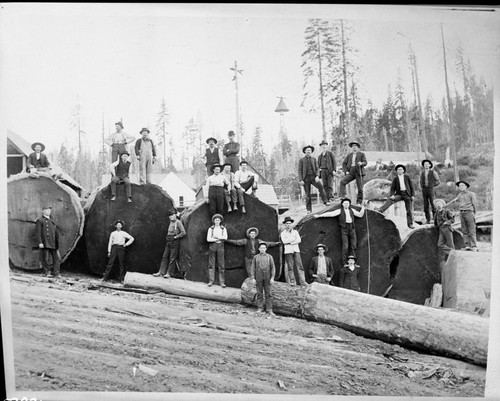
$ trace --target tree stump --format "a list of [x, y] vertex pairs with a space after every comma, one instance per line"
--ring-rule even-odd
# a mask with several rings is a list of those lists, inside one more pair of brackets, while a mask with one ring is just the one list
[[80, 200], [75, 191], [55, 180], [47, 173], [39, 172], [39, 178], [32, 178], [26, 173], [20, 173], [9, 178], [7, 187], [8, 197], [8, 225], [9, 259], [14, 267], [31, 270], [40, 269], [38, 242], [35, 235], [35, 224], [37, 219], [42, 216], [42, 207], [47, 204], [52, 207], [51, 217], [59, 228], [60, 235], [59, 242], [59, 249], [63, 263], [67, 259], [82, 235], [84, 226], [84, 211], [80, 204]]
[[[202, 199], [181, 214], [181, 218], [187, 234], [180, 243], [180, 263], [187, 269], [187, 280], [208, 282], [208, 251], [207, 232], [212, 223], [208, 204]], [[224, 214], [224, 224], [227, 229], [229, 239], [241, 239], [246, 238], [246, 230], [251, 227], [257, 227], [259, 231], [258, 238], [265, 241], [279, 241], [278, 222], [278, 216], [276, 210], [253, 196], [244, 193], [247, 214], [242, 214], [240, 210]], [[247, 276], [244, 259], [244, 247], [225, 243], [225, 282], [227, 286], [239, 288]], [[268, 253], [273, 256], [277, 270], [276, 277], [280, 273], [281, 261], [281, 247], [268, 248]], [[216, 269], [215, 279], [218, 284], [218, 274]]]
[[85, 246], [90, 269], [97, 274], [103, 274], [108, 261], [107, 252], [109, 237], [114, 228], [113, 223], [117, 220], [122, 220], [124, 224], [123, 230], [134, 237], [135, 242], [125, 250], [125, 264], [127, 271], [151, 274], [158, 271], [165, 246], [169, 221], [168, 212], [174, 208], [174, 202], [160, 186], [149, 184], [142, 185], [132, 184], [132, 203], [128, 203], [124, 185], [117, 185], [116, 201], [111, 201], [111, 189], [109, 185], [101, 189], [96, 190], [90, 197], [84, 209], [86, 214], [86, 222], [84, 230]]
[[[363, 218], [355, 218], [355, 224], [357, 239], [357, 248], [356, 252], [357, 262], [360, 266], [360, 275], [359, 279], [361, 290], [370, 294], [379, 295], [383, 294], [391, 284], [390, 277], [390, 265], [400, 248], [400, 235], [395, 224], [379, 213], [366, 209]], [[333, 280], [335, 285], [339, 286], [339, 275], [342, 264], [342, 251], [341, 232], [337, 217], [316, 219], [311, 215], [307, 215], [297, 223], [296, 227], [302, 239], [300, 246], [303, 265], [306, 272], [306, 280], [311, 281], [308, 270], [312, 257], [315, 256], [314, 248], [319, 242], [329, 247], [327, 254], [332, 260], [335, 272]], [[341, 206], [337, 204], [323, 209], [319, 214], [337, 209]], [[353, 206], [354, 209], [359, 210], [358, 206]]]

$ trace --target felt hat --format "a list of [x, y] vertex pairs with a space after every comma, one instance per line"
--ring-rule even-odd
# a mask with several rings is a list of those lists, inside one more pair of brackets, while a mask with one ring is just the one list
[[283, 223], [287, 223], [288, 222], [293, 223], [294, 221], [290, 216], [286, 216], [283, 222]]
[[312, 153], [314, 152], [314, 147], [310, 145], [308, 145], [303, 148], [303, 153], [305, 153], [306, 149], [309, 148], [310, 148]]
[[124, 154], [128, 155], [129, 157], [130, 155], [128, 151], [124, 151], [120, 153], [120, 157]]
[[259, 241], [258, 245], [259, 249], [261, 245], [265, 245], [267, 249], [268, 246], [267, 243], [263, 241]]
[[168, 216], [175, 215], [177, 215], [177, 210], [175, 209], [170, 209], [168, 212]]
[[215, 214], [213, 215], [211, 221], [212, 219], [212, 223], [214, 223], [215, 218], [219, 218], [221, 220], [221, 224], [224, 220], [224, 219], [222, 215], [217, 213], [218, 214]]
[[119, 121], [114, 124], [116, 125], [120, 125], [122, 129], [124, 128], [122, 123], [123, 122]]
[[404, 165], [400, 164], [396, 165], [394, 169], [396, 172], [399, 167], [403, 168], [404, 172], [406, 172], [406, 167]]
[[350, 205], [351, 204], [353, 203], [351, 201], [350, 198], [346, 197], [342, 199], [341, 198], [340, 204], [342, 205], [344, 201], [348, 201]]
[[210, 136], [207, 140], [206, 138], [206, 142], [208, 145], [210, 141], [213, 141], [215, 145], [216, 143], [217, 145], [217, 140], [215, 138], [211, 137]]
[[323, 141], [318, 145], [320, 146], [324, 145], [328, 145], [328, 144], [325, 140], [321, 140]]
[[247, 164], [248, 166], [248, 162], [246, 160], [242, 160], [239, 164], [241, 166], [243, 164]]
[[360, 148], [361, 146], [360, 142], [359, 142], [355, 140], [350, 142], [349, 142], [348, 146], [351, 147], [355, 144]]
[[212, 173], [216, 167], [219, 167], [222, 171], [222, 166], [219, 164], [215, 164], [213, 165], [212, 165], [210, 169], [211, 169]]
[[45, 145], [43, 143], [39, 142], [36, 142], [31, 145], [32, 150], [36, 151], [35, 150], [35, 148], [38, 144], [39, 146], [40, 144], [41, 148], [42, 153], [45, 149]]
[[349, 259], [353, 259], [355, 262], [357, 260], [355, 256], [353, 255], [349, 255], [347, 258], [347, 262]]
[[434, 167], [433, 166], [433, 163], [429, 160], [428, 159], [424, 159], [423, 161], [422, 159], [421, 165], [424, 166], [424, 163], [427, 162], [430, 164], [430, 168]]
[[433, 203], [433, 205], [437, 207], [440, 203], [441, 204], [443, 208], [444, 207], [446, 206], [446, 202], [442, 199], [435, 199]]
[[457, 182], [456, 181], [456, 186], [458, 187], [460, 183], [464, 183], [467, 187], [468, 189], [470, 186], [470, 184], [465, 181], [461, 180]]
[[52, 207], [48, 205], [44, 205], [42, 208], [42, 210], [51, 209], [52, 209]]
[[222, 165], [222, 170], [225, 166], [229, 166], [232, 167], [232, 164], [230, 163], [225, 163]]
[[124, 226], [124, 222], [121, 220], [116, 220], [113, 224], [113, 225], [115, 228], [117, 224], [120, 223], [121, 223], [122, 227]]
[[141, 134], [146, 131], [146, 132], [150, 133], [150, 130], [147, 128], [142, 128], [140, 132], [140, 134]]
[[254, 227], [251, 227], [246, 230], [246, 236], [249, 237], [251, 231], [255, 231], [256, 233], [256, 237], [258, 236], [259, 232], [258, 228]]
[[328, 247], [325, 245], [321, 243], [317, 244], [314, 248], [315, 252], [318, 252], [318, 248], [321, 247], [324, 249], [325, 253], [328, 252]]
[[230, 130], [228, 133], [228, 136], [235, 136], [235, 135], [234, 131]]

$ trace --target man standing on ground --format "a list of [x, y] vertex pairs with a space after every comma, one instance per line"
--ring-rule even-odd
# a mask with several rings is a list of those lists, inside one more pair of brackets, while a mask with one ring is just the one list
[[267, 244], [264, 242], [259, 242], [259, 253], [253, 257], [251, 267], [252, 275], [252, 279], [255, 280], [257, 292], [257, 305], [259, 313], [264, 311], [264, 292], [265, 294], [265, 301], [266, 311], [270, 316], [274, 316], [272, 301], [272, 288], [275, 276], [275, 264], [272, 256], [266, 253], [267, 249]]
[[348, 143], [352, 150], [345, 158], [342, 165], [342, 168], [345, 175], [340, 181], [340, 197], [344, 198], [346, 194], [346, 185], [355, 179], [358, 191], [357, 196], [357, 204], [361, 205], [363, 200], [363, 176], [365, 175], [364, 168], [367, 164], [367, 162], [365, 154], [359, 150], [361, 146], [359, 142], [355, 141]]
[[284, 220], [285, 228], [280, 235], [281, 240], [284, 245], [285, 266], [285, 278], [287, 283], [293, 286], [296, 285], [295, 270], [297, 271], [298, 280], [300, 285], [307, 285], [305, 278], [304, 268], [303, 267], [301, 258], [299, 245], [301, 242], [301, 238], [297, 230], [292, 228], [293, 219], [288, 216]]
[[136, 141], [135, 148], [135, 152], [136, 156], [139, 161], [140, 175], [140, 184], [151, 184], [151, 180], [152, 166], [156, 160], [156, 151], [154, 143], [149, 136], [150, 132], [148, 128], [143, 128], [140, 132], [142, 137]]
[[440, 184], [440, 180], [437, 172], [433, 169], [433, 165], [431, 161], [426, 159], [421, 162], [423, 169], [420, 176], [420, 187], [421, 187], [424, 205], [424, 211], [426, 219], [426, 223], [429, 224], [431, 223], [431, 216], [429, 206], [432, 210], [432, 215], [435, 216], [436, 210], [434, 204], [435, 194], [435, 190], [434, 188]]
[[114, 223], [115, 229], [110, 235], [108, 243], [108, 263], [102, 279], [103, 282], [107, 281], [112, 270], [116, 259], [118, 258], [119, 266], [119, 279], [120, 283], [123, 283], [126, 272], [125, 263], [125, 248], [131, 245], [134, 241], [133, 237], [122, 229], [124, 225], [123, 221], [118, 220]]
[[463, 236], [465, 248], [466, 251], [472, 251], [476, 252], [478, 251], [476, 239], [476, 227], [475, 214], [477, 210], [477, 199], [475, 193], [469, 190], [470, 184], [462, 180], [455, 183], [459, 190], [459, 194], [456, 198], [449, 202], [449, 204], [458, 200], [459, 206], [461, 229]]
[[240, 144], [235, 141], [235, 135], [234, 131], [229, 131], [228, 136], [229, 142], [224, 145], [223, 150], [223, 154], [225, 158], [224, 163], [231, 163], [231, 170], [234, 174], [238, 170], [239, 166], [239, 159], [238, 155], [240, 151]]
[[[59, 250], [59, 230], [54, 221], [50, 218], [52, 209], [51, 206], [43, 206], [42, 211], [42, 216], [36, 220], [35, 227], [36, 238], [40, 252], [39, 256], [40, 264], [43, 270], [43, 274], [51, 278], [51, 266], [55, 278], [60, 278], [60, 264], [61, 258]], [[49, 257], [52, 257], [52, 264], [49, 263]]]
[[308, 145], [303, 148], [304, 157], [299, 160], [299, 166], [298, 171], [300, 180], [299, 184], [303, 186], [306, 198], [306, 210], [308, 214], [312, 212], [311, 185], [315, 186], [318, 190], [322, 200], [325, 205], [330, 205], [324, 191], [323, 186], [319, 177], [319, 170], [316, 158], [311, 155], [315, 151], [313, 146]]
[[328, 144], [324, 139], [320, 144], [322, 151], [318, 157], [318, 164], [320, 172], [319, 176], [320, 176], [324, 188], [325, 194], [327, 198], [330, 202], [334, 199], [333, 184], [333, 175], [336, 170], [336, 162], [335, 157], [332, 151], [328, 150]]

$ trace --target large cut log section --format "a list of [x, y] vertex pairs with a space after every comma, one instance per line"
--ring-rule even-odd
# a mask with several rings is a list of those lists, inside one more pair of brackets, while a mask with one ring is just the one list
[[51, 217], [59, 228], [60, 236], [59, 250], [61, 255], [62, 261], [66, 260], [82, 235], [84, 224], [84, 212], [78, 196], [75, 191], [53, 179], [48, 173], [39, 172], [39, 178], [32, 178], [26, 173], [21, 173], [10, 177], [8, 181], [8, 225], [9, 257], [10, 261], [15, 267], [32, 270], [40, 268], [38, 242], [35, 236], [35, 222], [42, 214], [42, 206], [47, 205], [52, 207]]

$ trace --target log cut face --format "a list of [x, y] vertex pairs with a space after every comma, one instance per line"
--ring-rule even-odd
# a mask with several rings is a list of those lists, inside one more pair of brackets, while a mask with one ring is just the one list
[[37, 219], [42, 216], [42, 207], [47, 204], [52, 207], [51, 217], [59, 228], [60, 236], [59, 246], [62, 262], [66, 260], [82, 235], [84, 226], [84, 212], [77, 194], [69, 187], [53, 180], [49, 174], [39, 172], [39, 178], [30, 178], [28, 173], [21, 173], [10, 177], [7, 184], [8, 202], [8, 225], [9, 257], [10, 261], [15, 267], [32, 270], [39, 269], [39, 249], [35, 234], [35, 224]]
[[115, 230], [113, 223], [118, 220], [122, 220], [124, 224], [123, 230], [133, 236], [135, 240], [133, 244], [125, 249], [125, 264], [127, 271], [151, 274], [158, 271], [165, 246], [167, 232], [169, 224], [168, 212], [174, 208], [174, 202], [166, 192], [159, 186], [150, 184], [142, 185], [132, 184], [132, 203], [127, 203], [124, 185], [117, 185], [116, 201], [110, 201], [111, 195], [110, 185], [94, 192], [90, 197], [84, 209], [86, 214], [86, 222], [84, 230], [85, 246], [90, 268], [94, 273], [103, 274], [108, 261], [107, 249], [110, 233]]
[[[180, 262], [187, 270], [187, 280], [208, 282], [208, 252], [207, 231], [212, 224], [208, 205], [202, 199], [181, 214], [181, 218], [187, 234], [180, 243]], [[224, 224], [227, 229], [229, 239], [241, 239], [246, 238], [246, 230], [251, 227], [257, 227], [259, 231], [258, 239], [275, 242], [279, 241], [278, 222], [278, 216], [275, 209], [260, 201], [255, 197], [245, 194], [246, 214], [242, 214], [240, 210], [224, 214]], [[244, 246], [237, 246], [225, 243], [225, 285], [239, 288], [247, 276], [244, 259]], [[267, 252], [273, 256], [276, 267], [276, 278], [280, 273], [281, 256], [280, 252], [281, 247], [270, 247]], [[216, 285], [218, 282], [218, 273], [217, 268], [215, 273]]]
[[[395, 276], [392, 288], [388, 295], [390, 298], [422, 305], [424, 305], [426, 298], [429, 298], [434, 284], [441, 283], [441, 274], [437, 247], [438, 237], [438, 229], [433, 226], [423, 226], [411, 231], [408, 236], [404, 239], [399, 255], [399, 263], [395, 272]], [[455, 249], [461, 249], [465, 246], [461, 234], [455, 231], [453, 234]]]
[[[359, 282], [361, 291], [376, 295], [383, 295], [390, 286], [390, 265], [399, 250], [401, 245], [400, 234], [395, 224], [379, 213], [366, 209], [363, 218], [355, 218], [355, 224], [357, 239], [357, 248], [356, 252], [357, 262], [360, 266], [360, 273]], [[315, 219], [312, 215], [306, 215], [296, 226], [302, 241], [300, 246], [303, 265], [306, 272], [306, 278], [309, 283], [311, 279], [308, 272], [311, 259], [315, 256], [314, 248], [319, 242], [329, 246], [326, 255], [332, 259], [335, 272], [333, 281], [335, 286], [339, 285], [339, 273], [342, 266], [342, 251], [341, 232], [337, 217], [319, 218]], [[332, 211], [341, 207], [337, 204], [321, 210], [323, 212]], [[353, 206], [355, 210], [360, 210], [358, 206]]]

